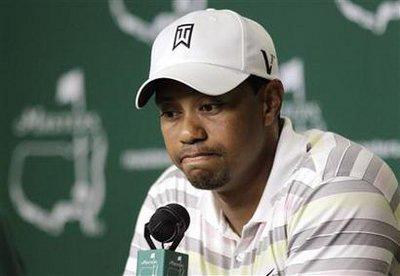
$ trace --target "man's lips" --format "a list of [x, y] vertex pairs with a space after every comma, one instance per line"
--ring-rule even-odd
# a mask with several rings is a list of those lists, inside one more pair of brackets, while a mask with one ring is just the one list
[[220, 156], [220, 155], [214, 152], [193, 152], [191, 153], [183, 154], [180, 160], [181, 163], [188, 162], [199, 161], [201, 160], [210, 158]]

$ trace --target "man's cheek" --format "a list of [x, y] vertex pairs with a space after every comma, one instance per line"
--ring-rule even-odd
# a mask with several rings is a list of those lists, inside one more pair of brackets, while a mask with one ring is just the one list
[[178, 159], [177, 155], [172, 149], [167, 146], [166, 149], [169, 156], [171, 160], [174, 164], [177, 164]]
[[177, 165], [178, 161], [177, 163], [178, 160], [179, 162], [176, 150], [174, 150], [174, 148], [166, 137], [164, 137], [164, 143], [166, 148], [167, 154], [168, 152], [169, 157], [174, 164]]

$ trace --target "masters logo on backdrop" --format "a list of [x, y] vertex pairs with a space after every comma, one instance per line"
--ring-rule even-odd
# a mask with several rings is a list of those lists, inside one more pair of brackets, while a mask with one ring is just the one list
[[111, 15], [120, 30], [128, 34], [141, 41], [151, 44], [162, 29], [180, 17], [190, 12], [207, 8], [207, 0], [174, 0], [171, 2], [172, 6], [172, 11], [170, 12], [165, 11], [157, 14], [151, 22], [147, 22], [138, 16], [129, 12], [123, 0], [109, 0], [109, 6]]
[[[62, 233], [67, 222], [78, 221], [82, 232], [90, 237], [103, 234], [105, 225], [98, 219], [98, 215], [103, 205], [105, 197], [105, 179], [104, 170], [108, 146], [106, 134], [103, 128], [101, 119], [96, 112], [87, 111], [86, 107], [83, 70], [75, 69], [62, 75], [58, 80], [56, 92], [56, 100], [59, 105], [70, 105], [70, 111], [47, 111], [44, 106], [27, 107], [14, 123], [14, 134], [23, 140], [14, 148], [11, 160], [9, 178], [9, 187], [10, 197], [18, 213], [24, 220], [53, 235], [58, 235]], [[40, 172], [46, 176], [54, 161], [62, 160], [64, 177], [71, 176], [72, 182], [69, 199], [61, 199], [54, 204], [51, 210], [44, 208], [40, 202], [36, 202], [27, 195], [26, 190], [27, 185], [32, 184], [29, 177], [32, 164], [45, 164]], [[48, 179], [54, 181], [53, 185], [57, 186], [57, 179]]]
[[384, 34], [388, 25], [390, 21], [395, 20], [400, 20], [400, 1], [384, 1], [380, 3], [375, 12], [369, 11], [356, 3], [349, 0], [335, 0], [336, 5], [345, 18], [357, 24], [361, 27], [369, 30], [373, 33], [379, 35]]

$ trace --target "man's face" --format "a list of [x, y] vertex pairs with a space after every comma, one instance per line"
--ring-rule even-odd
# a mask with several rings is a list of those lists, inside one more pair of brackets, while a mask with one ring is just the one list
[[265, 164], [260, 161], [265, 159], [266, 133], [263, 116], [262, 102], [246, 82], [222, 96], [208, 96], [200, 93], [181, 83], [169, 80], [164, 80], [157, 87], [156, 102], [160, 110], [160, 120], [161, 128], [167, 150], [172, 160], [177, 167], [182, 170], [188, 179], [196, 188], [220, 191], [227, 191], [233, 189], [239, 185], [246, 185], [246, 180], [251, 178], [253, 174]]

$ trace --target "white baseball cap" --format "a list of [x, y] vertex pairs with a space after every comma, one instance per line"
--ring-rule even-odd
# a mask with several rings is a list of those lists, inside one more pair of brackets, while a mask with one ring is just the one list
[[222, 10], [208, 9], [190, 13], [180, 18], [162, 30], [153, 43], [151, 55], [151, 66], [148, 80], [144, 82], [137, 93], [135, 106], [139, 109], [145, 105], [154, 92], [154, 83], [160, 79], [171, 79], [181, 82], [202, 93], [213, 96], [224, 94], [237, 86], [252, 74], [269, 80], [278, 78], [278, 60], [273, 42], [269, 34], [261, 25], [230, 10]]

